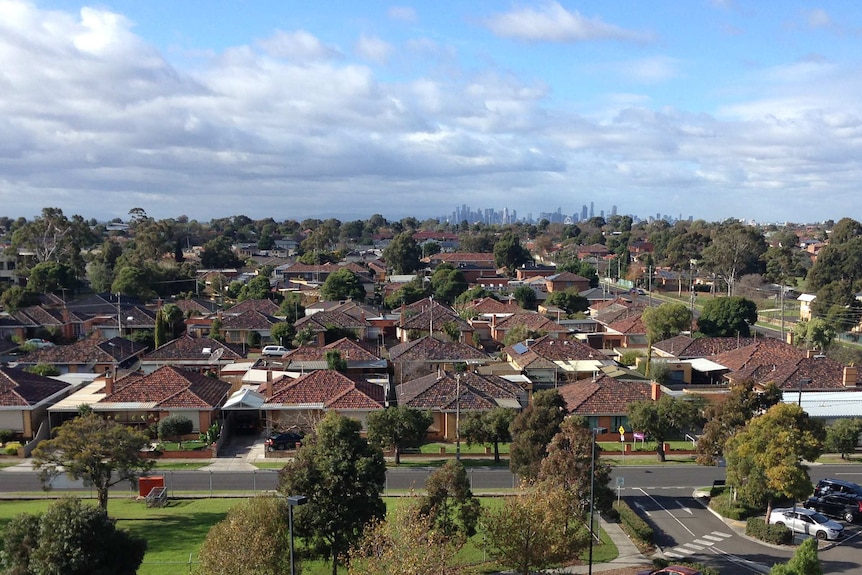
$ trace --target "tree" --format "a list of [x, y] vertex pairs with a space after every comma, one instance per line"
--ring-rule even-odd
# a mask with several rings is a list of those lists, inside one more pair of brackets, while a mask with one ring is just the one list
[[56, 365], [47, 363], [38, 363], [34, 365], [23, 369], [24, 371], [40, 375], [45, 377], [58, 376], [62, 374]]
[[342, 268], [329, 275], [320, 289], [321, 298], [334, 301], [352, 299], [359, 301], [363, 301], [366, 293], [358, 277], [354, 272], [347, 268]]
[[182, 440], [182, 436], [192, 433], [193, 429], [193, 424], [192, 420], [185, 416], [177, 414], [165, 417], [160, 420], [158, 426], [158, 435], [160, 440], [170, 439], [177, 440], [181, 449]]
[[0, 565], [5, 573], [12, 575], [44, 574], [83, 575], [134, 575], [142, 562], [147, 546], [147, 541], [116, 528], [116, 522], [109, 518], [105, 510], [87, 505], [75, 498], [63, 498], [51, 504], [44, 513], [35, 515], [25, 513], [17, 516], [4, 529]]
[[830, 347], [836, 335], [834, 328], [824, 319], [815, 317], [810, 320], [797, 322], [793, 329], [795, 345], [800, 346], [810, 346], [815, 349], [824, 350]]
[[793, 556], [787, 563], [781, 564], [777, 564], [770, 570], [769, 575], [823, 575], [823, 571], [821, 563], [818, 556], [818, 539], [811, 537], [803, 541], [797, 548]]
[[535, 310], [537, 305], [537, 296], [535, 290], [529, 286], [523, 285], [516, 288], [512, 293], [513, 296], [521, 308], [529, 310]]
[[93, 243], [94, 237], [87, 223], [81, 216], [75, 215], [70, 219], [65, 216], [60, 208], [47, 207], [42, 209], [42, 213], [30, 222], [26, 222], [12, 233], [12, 245], [15, 250], [33, 253], [36, 263], [47, 262], [65, 263], [74, 269], [77, 275], [83, 275], [84, 262], [81, 256], [81, 249]]
[[278, 322], [272, 325], [270, 333], [272, 340], [283, 346], [289, 345], [296, 333], [295, 328], [293, 324], [285, 321], [286, 322]]
[[65, 290], [73, 290], [77, 285], [77, 280], [75, 275], [75, 271], [71, 266], [58, 262], [43, 262], [36, 265], [31, 269], [28, 277], [27, 286], [27, 290], [37, 293], [50, 293]]
[[408, 305], [429, 296], [429, 294], [423, 282], [422, 278], [417, 278], [399, 287], [394, 293], [384, 299], [384, 305], [390, 309], [395, 309], [402, 305]]
[[664, 462], [666, 458], [663, 443], [668, 440], [681, 434], [683, 430], [695, 424], [699, 417], [699, 404], [692, 400], [678, 399], [668, 395], [662, 395], [657, 401], [645, 400], [633, 402], [628, 407], [628, 420], [632, 429], [646, 434], [656, 443], [656, 452], [659, 461]]
[[279, 315], [285, 316], [285, 321], [292, 324], [305, 316], [305, 308], [302, 304], [302, 296], [298, 293], [288, 293], [280, 305], [279, 310]]
[[705, 425], [697, 443], [698, 463], [704, 465], [716, 465], [724, 450], [727, 440], [746, 425], [751, 418], [765, 411], [782, 400], [782, 392], [775, 384], [769, 383], [763, 392], [756, 390], [753, 381], [749, 380], [744, 382], [733, 384], [725, 400], [719, 403], [711, 403], [706, 406], [704, 413]]
[[160, 311], [156, 314], [153, 336], [154, 347], [157, 348], [166, 343], [167, 341], [167, 328], [165, 318], [160, 309]]
[[[841, 332], [848, 331], [859, 324], [862, 313], [862, 303], [856, 299], [856, 290], [850, 281], [833, 281], [817, 290], [816, 297], [811, 305], [811, 313], [815, 318], [825, 320], [830, 326], [834, 332]], [[862, 249], [862, 242], [859, 247]]]
[[233, 250], [231, 241], [228, 237], [221, 235], [205, 243], [201, 255], [201, 266], [206, 269], [217, 269], [236, 268], [241, 267], [242, 261]]
[[421, 261], [422, 251], [412, 236], [412, 232], [403, 232], [394, 237], [390, 243], [384, 248], [383, 255], [384, 260], [393, 273], [397, 275], [410, 274], [417, 270], [421, 267]]
[[541, 571], [570, 559], [586, 546], [589, 540], [589, 533], [584, 524], [570, 521], [567, 496], [561, 489], [543, 485], [541, 489], [523, 487], [513, 496], [508, 498], [505, 505], [484, 510], [481, 522], [489, 548], [489, 555], [500, 564], [523, 575]]
[[375, 411], [369, 413], [367, 420], [368, 437], [369, 441], [385, 449], [392, 447], [394, 452], [395, 465], [400, 464], [401, 448], [419, 446], [425, 438], [429, 427], [433, 422], [433, 415], [428, 411], [424, 411], [404, 406], [397, 406]]
[[556, 390], [542, 390], [534, 393], [531, 403], [512, 421], [511, 432], [513, 439], [510, 448], [510, 467], [513, 472], [528, 480], [537, 479], [541, 462], [547, 454], [547, 446], [560, 429], [561, 424], [567, 414], [565, 401]]
[[781, 496], [798, 500], [808, 496], [813, 488], [806, 466], [801, 462], [816, 460], [822, 452], [825, 433], [822, 423], [812, 419], [797, 405], [780, 403], [773, 406], [764, 414], [750, 420], [747, 426], [728, 440], [725, 449], [727, 468], [726, 476], [728, 485], [736, 489], [739, 498], [748, 505], [754, 507], [766, 506], [766, 516], [771, 515], [773, 500]]
[[295, 347], [301, 347], [315, 341], [316, 335], [313, 329], [309, 326], [297, 331], [295, 336], [292, 342]]
[[650, 344], [673, 337], [686, 330], [690, 329], [692, 317], [690, 309], [685, 304], [677, 303], [664, 303], [657, 307], [644, 309], [642, 320], [646, 327]]
[[474, 443], [481, 444], [492, 444], [494, 451], [494, 462], [500, 462], [499, 443], [512, 441], [510, 427], [517, 414], [514, 409], [499, 407], [490, 410], [468, 412], [461, 420], [460, 434], [466, 441], [469, 446]]
[[371, 523], [363, 533], [361, 538], [349, 553], [348, 575], [386, 575], [399, 574], [422, 575], [457, 575], [462, 572], [456, 558], [464, 540], [448, 537], [434, 527], [429, 517], [420, 512], [419, 501], [414, 499], [394, 508], [385, 520]]
[[244, 301], [250, 299], [268, 299], [272, 294], [272, 289], [270, 284], [270, 280], [268, 275], [259, 274], [247, 282], [240, 290], [237, 296], [237, 301]]
[[548, 453], [541, 463], [538, 479], [544, 483], [552, 483], [558, 486], [569, 495], [570, 515], [574, 517], [580, 514], [582, 509], [581, 504], [588, 501], [591, 487], [594, 487], [593, 491], [595, 508], [604, 511], [610, 510], [613, 502], [613, 491], [609, 488], [611, 466], [600, 459], [600, 449], [595, 442], [592, 431], [583, 417], [569, 416], [562, 423], [559, 431], [552, 439], [547, 449]]
[[150, 299], [156, 295], [151, 286], [151, 276], [148, 270], [134, 266], [128, 265], [119, 269], [111, 286], [112, 293], [118, 293], [141, 300], [146, 300]]
[[99, 506], [103, 509], [107, 509], [109, 487], [123, 481], [136, 479], [138, 475], [147, 473], [154, 461], [142, 458], [139, 452], [151, 442], [146, 435], [131, 428], [116, 423], [91, 412], [67, 421], [58, 428], [56, 436], [39, 444], [32, 453], [33, 466], [43, 484], [47, 486], [56, 477], [64, 473], [74, 480], [82, 479], [96, 490]]
[[337, 350], [330, 349], [325, 352], [325, 359], [327, 363], [327, 369], [334, 371], [344, 372], [347, 368], [347, 363], [346, 359], [342, 358], [340, 352]]
[[577, 290], [572, 288], [562, 291], [556, 291], [551, 293], [546, 300], [546, 304], [559, 307], [568, 314], [573, 314], [589, 310], [589, 300], [579, 294]]
[[833, 424], [826, 428], [826, 433], [824, 446], [826, 451], [832, 453], [840, 453], [842, 459], [845, 459], [848, 454], [854, 453], [858, 443], [860, 433], [862, 433], [862, 418], [841, 418], [836, 420]]
[[763, 236], [757, 228], [736, 224], [719, 226], [712, 239], [712, 243], [703, 249], [701, 267], [710, 272], [725, 282], [727, 286], [727, 295], [732, 297], [735, 282], [739, 276], [751, 273], [762, 273], [764, 269], [762, 258], [767, 249], [767, 245]]
[[532, 257], [527, 249], [520, 244], [520, 239], [511, 232], [505, 232], [497, 242], [495, 242], [493, 249], [496, 267], [500, 268], [505, 267], [511, 272], [521, 265], [532, 261]]
[[735, 296], [710, 299], [704, 306], [698, 320], [698, 330], [706, 336], [717, 337], [748, 337], [750, 333], [750, 326], [755, 324], [757, 320], [757, 306], [753, 301], [740, 297]]
[[455, 301], [457, 297], [468, 289], [468, 285], [461, 271], [456, 269], [449, 264], [441, 264], [435, 270], [431, 280], [431, 288], [435, 298], [444, 303], [450, 305]]
[[222, 333], [223, 322], [218, 317], [212, 320], [208, 334], [208, 338], [218, 341], [222, 341], [224, 337]]
[[289, 534], [287, 502], [283, 499], [273, 496], [260, 495], [241, 502], [231, 508], [226, 518], [214, 525], [207, 534], [199, 553], [200, 564], [197, 573], [201, 575], [280, 575], [289, 571]]
[[279, 473], [279, 492], [286, 495], [301, 494], [308, 497], [308, 503], [297, 508], [295, 525], [299, 534], [309, 542], [311, 551], [318, 555], [328, 557], [332, 564], [332, 574], [337, 575], [338, 560], [360, 536], [364, 527], [369, 523], [384, 516], [385, 508], [381, 495], [385, 480], [385, 462], [381, 450], [360, 436], [361, 423], [330, 411], [318, 424], [314, 434], [306, 437], [294, 458]]
[[465, 540], [474, 535], [481, 511], [480, 501], [474, 496], [470, 488], [470, 481], [462, 463], [450, 460], [430, 475], [425, 484], [425, 495], [420, 498], [420, 513], [429, 517], [431, 525], [442, 532], [448, 538], [461, 537]]

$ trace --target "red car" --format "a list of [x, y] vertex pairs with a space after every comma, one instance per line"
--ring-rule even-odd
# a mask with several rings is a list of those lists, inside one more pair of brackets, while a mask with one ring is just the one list
[[637, 575], [702, 575], [701, 571], [696, 570], [689, 567], [678, 565], [672, 565], [667, 567], [655, 570], [640, 571]]

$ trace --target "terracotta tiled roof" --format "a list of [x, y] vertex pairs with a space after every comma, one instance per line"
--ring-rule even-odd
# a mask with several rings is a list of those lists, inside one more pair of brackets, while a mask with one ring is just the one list
[[238, 303], [225, 311], [225, 315], [240, 315], [248, 311], [254, 311], [271, 316], [278, 314], [279, 310], [279, 306], [271, 300], [267, 299], [249, 299]]
[[192, 312], [201, 315], [207, 315], [215, 312], [217, 308], [214, 303], [205, 300], [191, 299], [180, 299], [170, 303], [175, 305], [185, 314]]
[[624, 319], [619, 320], [607, 325], [608, 330], [612, 330], [622, 334], [645, 334], [647, 329], [642, 319], [642, 314]]
[[640, 316], [646, 308], [646, 304], [638, 303], [632, 303], [625, 305], [617, 303], [605, 307], [601, 310], [592, 314], [592, 316], [596, 321], [605, 325], [609, 325], [618, 321]]
[[460, 332], [474, 331], [474, 328], [449, 308], [435, 304], [433, 307], [424, 309], [418, 313], [402, 319], [398, 326], [405, 330], [409, 330], [428, 331], [433, 324], [435, 331], [442, 329], [443, 324], [453, 322], [458, 326]]
[[681, 359], [701, 358], [714, 355], [748, 346], [756, 342], [756, 338], [733, 338], [711, 337], [694, 338], [684, 335], [679, 335], [654, 344], [653, 347], [674, 357]]
[[69, 387], [69, 384], [50, 378], [26, 372], [21, 369], [17, 369], [0, 367], [0, 407], [20, 407], [25, 408], [34, 406]]
[[574, 414], [586, 416], [613, 415], [619, 415], [626, 414], [630, 403], [651, 398], [651, 384], [646, 382], [620, 381], [611, 377], [602, 375], [595, 379], [585, 379], [559, 387], [558, 391], [565, 401], [567, 409]]
[[339, 328], [350, 329], [363, 329], [368, 327], [368, 322], [362, 319], [357, 319], [345, 313], [338, 311], [323, 311], [301, 318], [294, 323], [297, 331], [309, 327], [311, 327], [315, 332], [324, 331], [331, 325]]
[[81, 365], [94, 365], [98, 363], [121, 363], [143, 354], [148, 347], [144, 344], [118, 337], [114, 337], [108, 340], [89, 338], [81, 340], [69, 345], [59, 345], [35, 350], [19, 358], [18, 362], [25, 364], [35, 364], [42, 363], [66, 365], [74, 364]]
[[432, 337], [426, 336], [415, 340], [399, 344], [389, 350], [391, 362], [462, 362], [470, 360], [485, 361], [490, 361], [489, 356], [482, 351], [461, 342], [442, 341]]
[[[595, 359], [601, 357], [601, 352], [577, 340], [565, 339], [555, 339], [547, 336], [534, 340], [527, 348], [527, 352], [544, 358], [550, 361], [571, 361]], [[520, 355], [514, 348], [514, 346], [508, 346], [504, 351], [512, 357]]]
[[495, 262], [495, 257], [493, 253], [457, 252], [452, 252], [448, 253], [439, 253], [430, 257], [430, 259], [444, 262], [460, 262], [464, 261], [475, 262], [488, 262], [492, 264]]
[[807, 355], [805, 351], [785, 343], [779, 340], [765, 337], [750, 345], [708, 357], [710, 360], [735, 371], [754, 366], [770, 366], [792, 362], [803, 358]]
[[342, 358], [349, 361], [379, 361], [381, 358], [375, 355], [368, 350], [354, 342], [346, 338], [342, 338], [323, 347], [305, 346], [287, 352], [283, 357], [283, 361], [318, 361], [325, 360], [326, 352], [332, 350], [336, 350], [340, 352]]
[[[522, 388], [502, 378], [491, 375], [485, 376], [470, 372], [460, 373], [460, 384], [455, 373], [441, 372], [431, 374], [403, 383], [396, 388], [399, 405], [404, 405], [418, 409], [428, 409], [454, 412], [458, 407], [463, 411], [487, 410], [502, 406], [517, 408], [523, 407], [526, 401], [526, 393]], [[460, 400], [457, 394], [460, 388]]]
[[267, 330], [280, 321], [278, 318], [255, 310], [248, 310], [238, 315], [225, 315], [223, 322], [223, 329], [228, 330]]
[[97, 402], [104, 408], [109, 404], [149, 404], [154, 408], [181, 408], [203, 410], [209, 410], [219, 407], [224, 402], [231, 387], [229, 383], [194, 372], [170, 366], [165, 366], [148, 375], [132, 375], [127, 383], [126, 377], [115, 382], [115, 391]]
[[505, 314], [524, 313], [528, 311], [515, 304], [508, 304], [491, 297], [485, 297], [471, 302], [465, 307], [479, 314]]
[[557, 274], [548, 276], [546, 279], [552, 282], [585, 282], [589, 283], [588, 279], [581, 276], [572, 272], [562, 272]]
[[143, 357], [147, 360], [206, 360], [216, 349], [223, 349], [221, 360], [240, 360], [245, 357], [238, 347], [207, 338], [195, 338], [185, 335], [164, 344]]
[[272, 395], [265, 400], [267, 405], [308, 405], [336, 409], [382, 409], [384, 400], [382, 387], [364, 382], [358, 382], [337, 371], [327, 370], [317, 370], [295, 379], [284, 377], [272, 383], [273, 387]]
[[536, 313], [528, 314], [517, 314], [497, 320], [493, 327], [497, 330], [507, 330], [512, 329], [517, 326], [524, 326], [528, 329], [534, 331], [541, 331], [547, 333], [565, 333], [569, 330], [544, 316]]

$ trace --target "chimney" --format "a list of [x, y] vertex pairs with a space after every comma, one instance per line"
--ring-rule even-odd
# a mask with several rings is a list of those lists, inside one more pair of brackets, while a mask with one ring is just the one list
[[652, 401], [656, 401], [660, 398], [661, 394], [661, 387], [659, 383], [651, 382], [650, 397]]
[[114, 390], [114, 379], [113, 375], [109, 375], [106, 371], [104, 379], [105, 384], [104, 391], [107, 396], [111, 395]]
[[273, 396], [273, 374], [271, 369], [267, 369], [266, 374], [266, 388], [265, 397], [268, 399]]
[[853, 366], [845, 366], [843, 370], [843, 378], [842, 382], [845, 387], [856, 387], [858, 384], [858, 376], [857, 367]]

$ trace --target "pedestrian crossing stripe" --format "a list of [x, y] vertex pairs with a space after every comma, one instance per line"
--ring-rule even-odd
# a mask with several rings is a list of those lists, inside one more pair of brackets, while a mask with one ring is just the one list
[[674, 559], [682, 559], [692, 554], [702, 550], [707, 546], [711, 546], [732, 536], [733, 535], [718, 531], [713, 531], [713, 532], [691, 542], [683, 544], [674, 548], [670, 551], [663, 554], [667, 557]]

